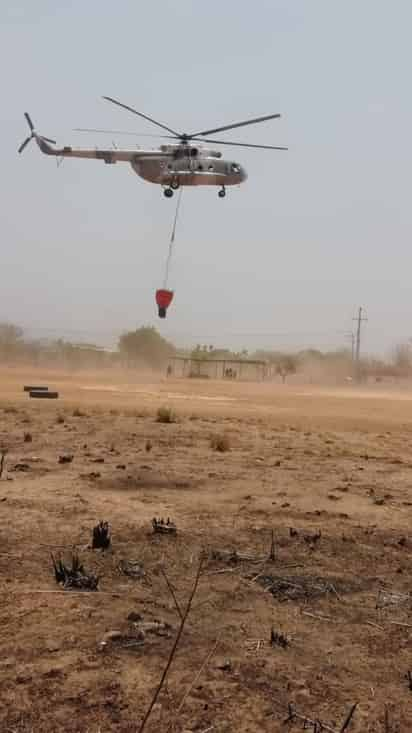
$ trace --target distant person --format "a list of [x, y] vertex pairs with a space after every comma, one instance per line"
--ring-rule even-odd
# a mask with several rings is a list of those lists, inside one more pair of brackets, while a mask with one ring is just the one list
[[167, 377], [171, 377], [173, 372], [173, 370], [172, 365], [169, 364], [167, 368]]

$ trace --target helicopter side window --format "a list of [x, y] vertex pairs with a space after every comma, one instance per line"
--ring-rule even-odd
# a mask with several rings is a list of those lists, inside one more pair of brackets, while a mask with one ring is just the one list
[[231, 171], [234, 173], [240, 173], [240, 166], [238, 164], [234, 163], [232, 163], [231, 167]]
[[200, 164], [199, 163], [198, 168], [199, 171], [203, 171], [203, 166], [204, 165]]
[[209, 165], [208, 168], [209, 171], [213, 171], [214, 170], [214, 166], [213, 165]]

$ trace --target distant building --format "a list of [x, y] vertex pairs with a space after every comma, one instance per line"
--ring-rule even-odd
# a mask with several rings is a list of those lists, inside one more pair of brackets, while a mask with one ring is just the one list
[[261, 381], [268, 376], [268, 367], [264, 361], [260, 361], [244, 359], [238, 359], [229, 358], [225, 359], [201, 358], [186, 356], [174, 356], [169, 359], [166, 375], [181, 378], [225, 379], [232, 380], [237, 379], [242, 380], [257, 381]]

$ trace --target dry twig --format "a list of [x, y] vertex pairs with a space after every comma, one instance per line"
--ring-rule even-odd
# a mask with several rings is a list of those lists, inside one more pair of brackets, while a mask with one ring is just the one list
[[307, 611], [302, 611], [302, 614], [310, 617], [313, 618], [324, 621], [335, 621], [331, 617], [325, 616], [319, 614], [315, 614]]
[[275, 542], [274, 531], [272, 528], [271, 535], [271, 546], [269, 556], [269, 560], [273, 562], [274, 562], [276, 558], [275, 549]]
[[193, 599], [197, 589], [200, 577], [203, 561], [201, 557], [198, 567], [192, 590], [188, 601], [172, 648], [167, 662], [158, 685], [153, 696], [146, 713], [138, 730], [138, 733], [143, 733], [147, 722], [164, 684], [178, 647], [184, 628], [187, 619], [191, 609]]
[[[201, 675], [215, 653], [218, 646], [220, 642], [220, 635], [211, 649], [207, 654], [194, 678], [193, 678], [186, 691], [177, 709], [175, 718], [177, 718], [183, 708], [186, 701], [192, 690], [197, 683]], [[171, 724], [168, 730], [169, 732], [171, 729], [173, 724]]]
[[181, 610], [180, 606], [175, 594], [173, 587], [170, 582], [166, 574], [165, 570], [161, 567], [160, 566], [160, 571], [164, 578], [170, 593], [171, 593], [176, 609], [181, 620], [183, 619], [183, 614]]

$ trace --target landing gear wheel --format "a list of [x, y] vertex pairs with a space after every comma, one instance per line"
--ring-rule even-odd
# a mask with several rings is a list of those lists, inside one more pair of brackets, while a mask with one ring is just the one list
[[176, 179], [174, 179], [171, 183], [170, 185], [173, 190], [177, 190], [178, 189], [180, 185], [178, 180]]
[[173, 196], [173, 192], [174, 193], [172, 188], [165, 188], [163, 192], [165, 197], [170, 198]]
[[166, 308], [162, 307], [160, 307], [159, 306], [158, 311], [159, 318], [166, 318]]
[[218, 195], [220, 198], [224, 198], [226, 196], [226, 192], [225, 187], [223, 187], [218, 191]]

